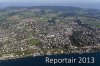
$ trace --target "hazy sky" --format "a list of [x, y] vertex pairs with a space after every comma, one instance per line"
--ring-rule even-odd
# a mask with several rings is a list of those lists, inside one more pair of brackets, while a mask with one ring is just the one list
[[13, 6], [35, 6], [33, 5], [40, 6], [50, 6], [48, 5], [53, 6], [72, 6], [81, 7], [85, 8], [83, 7], [88, 8], [95, 8], [100, 9], [99, 6], [100, 8], [100, 0], [0, 0], [0, 7], [4, 6], [2, 7]]
[[40, 3], [100, 3], [100, 0], [0, 0], [0, 2], [27, 2]]

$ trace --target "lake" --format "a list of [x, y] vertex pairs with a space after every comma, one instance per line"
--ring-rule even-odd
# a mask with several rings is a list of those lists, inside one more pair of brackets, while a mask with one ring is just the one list
[[[49, 65], [51, 66], [52, 65], [58, 65], [56, 66], [61, 65], [61, 66], [64, 65], [68, 65], [72, 66], [76, 65], [79, 66], [77, 65], [81, 66], [79, 65], [92, 66], [100, 66], [100, 52], [95, 52], [97, 53], [91, 53], [77, 54], [67, 54], [53, 55], [46, 56], [32, 57], [33, 56], [23, 58], [17, 59], [12, 60], [0, 61], [0, 66], [34, 66], [34, 65], [38, 66], [42, 65], [40, 66], [44, 65], [42, 66], [47, 65], [45, 66]], [[73, 57], [78, 59], [77, 62], [78, 60], [79, 62], [79, 57], [85, 58], [83, 57], [86, 57], [88, 62], [88, 60], [91, 62], [92, 62], [91, 58], [92, 60], [92, 57], [94, 57], [94, 61], [96, 62], [92, 63], [77, 63], [78, 62], [74, 63], [59, 63], [55, 64], [51, 63], [46, 63], [45, 59], [46, 61], [46, 57], [53, 58], [51, 59], [55, 58], [57, 59], [61, 58], [59, 59], [66, 58], [72, 58]], [[88, 58], [89, 58], [90, 59], [88, 59]], [[83, 58], [83, 60], [84, 60], [84, 59]]]

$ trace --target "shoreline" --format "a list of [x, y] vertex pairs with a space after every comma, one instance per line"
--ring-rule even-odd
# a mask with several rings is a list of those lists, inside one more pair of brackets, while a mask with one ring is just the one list
[[0, 62], [5, 61], [14, 60], [26, 58], [31, 57], [35, 58], [36, 57], [41, 57], [44, 56], [42, 57], [47, 56], [53, 56], [58, 55], [56, 56], [60, 55], [64, 55], [62, 54], [68, 55], [72, 54], [70, 55], [79, 54], [77, 55], [87, 54], [91, 54], [100, 53], [100, 51], [98, 52], [92, 52], [80, 53], [67, 53], [59, 54], [47, 55], [43, 55], [37, 56], [31, 55], [20, 57], [0, 57]]

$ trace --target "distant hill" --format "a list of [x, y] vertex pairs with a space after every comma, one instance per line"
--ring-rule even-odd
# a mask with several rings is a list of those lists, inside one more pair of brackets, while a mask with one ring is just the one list
[[95, 4], [78, 4], [80, 3], [75, 4], [71, 3], [73, 4], [68, 3], [64, 4], [60, 3], [62, 4], [49, 4], [43, 3], [45, 4], [41, 3], [43, 4], [33, 3], [12, 3], [14, 2], [10, 3], [4, 2], [0, 2], [0, 8], [8, 7], [15, 6], [20, 6], [18, 7], [27, 6], [72, 6], [76, 7], [87, 8], [100, 9], [99, 6], [100, 6], [99, 3]]
[[32, 6], [34, 4], [32, 3], [7, 3], [1, 2], [0, 4], [0, 8], [2, 8], [14, 6], [22, 7], [23, 6]]

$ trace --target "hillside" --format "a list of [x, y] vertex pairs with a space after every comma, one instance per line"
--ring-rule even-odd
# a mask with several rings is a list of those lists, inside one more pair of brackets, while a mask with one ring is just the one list
[[85, 9], [76, 7], [68, 6], [34, 6], [30, 7], [10, 7], [4, 8], [0, 10], [0, 60], [16, 58], [29, 56], [31, 55], [35, 56], [48, 55], [59, 54], [80, 53], [84, 53], [99, 52], [100, 50], [100, 10], [94, 9]]

